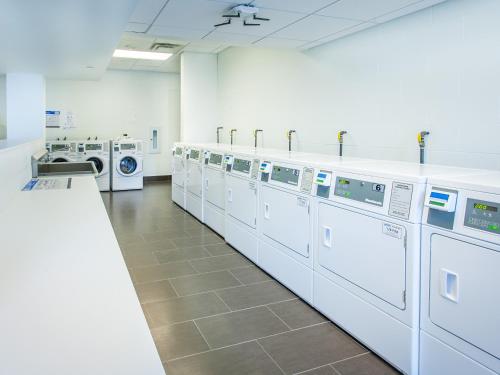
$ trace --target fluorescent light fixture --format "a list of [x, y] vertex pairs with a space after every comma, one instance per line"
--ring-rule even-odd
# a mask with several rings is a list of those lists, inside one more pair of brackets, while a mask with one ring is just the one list
[[165, 61], [173, 55], [170, 53], [151, 52], [145, 51], [126, 50], [120, 49], [116, 49], [113, 55], [114, 57], [125, 58], [137, 59], [148, 60], [158, 60]]

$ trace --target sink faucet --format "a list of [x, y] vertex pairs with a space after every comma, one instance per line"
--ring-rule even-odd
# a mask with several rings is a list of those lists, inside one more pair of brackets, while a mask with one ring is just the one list
[[220, 130], [224, 129], [222, 128], [224, 127], [220, 126], [218, 127], [217, 128], [217, 144], [221, 143], [220, 142]]
[[237, 132], [237, 129], [231, 129], [230, 132], [230, 142], [231, 146], [233, 145], [234, 135], [235, 132]]
[[292, 141], [292, 134], [297, 132], [295, 131], [297, 130], [288, 130], [287, 134], [288, 142], [288, 150], [290, 153], [292, 145], [292, 143], [291, 145]]
[[259, 132], [263, 133], [263, 130], [261, 129], [255, 129], [254, 132], [254, 147], [257, 148], [257, 136]]

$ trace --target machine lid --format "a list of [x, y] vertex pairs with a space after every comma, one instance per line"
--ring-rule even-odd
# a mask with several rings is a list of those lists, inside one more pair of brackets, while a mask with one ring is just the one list
[[136, 159], [130, 156], [124, 156], [120, 161], [119, 166], [119, 170], [125, 175], [130, 175], [134, 173], [137, 169], [138, 165]]
[[87, 158], [87, 161], [93, 162], [95, 166], [97, 171], [99, 174], [103, 171], [104, 165], [103, 161], [100, 158], [96, 157], [91, 157]]

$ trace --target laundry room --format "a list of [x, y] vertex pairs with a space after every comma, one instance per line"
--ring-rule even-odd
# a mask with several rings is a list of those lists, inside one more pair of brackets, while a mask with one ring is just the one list
[[86, 374], [251, 375], [263, 374], [386, 375], [500, 375], [500, 314], [500, 224], [500, 1], [496, 0], [181, 0], [96, 0], [54, 1], [6, 0], [0, 8], [0, 293], [0, 374]]

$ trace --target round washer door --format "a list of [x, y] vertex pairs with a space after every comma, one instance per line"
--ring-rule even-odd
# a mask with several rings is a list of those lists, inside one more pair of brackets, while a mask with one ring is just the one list
[[100, 158], [96, 157], [91, 157], [87, 158], [87, 161], [93, 162], [95, 166], [98, 173], [99, 174], [101, 174], [103, 170], [104, 166], [104, 164], [102, 160]]
[[62, 163], [69, 162], [69, 160], [65, 158], [62, 157], [58, 157], [54, 159], [50, 162], [55, 163]]
[[118, 167], [119, 172], [123, 175], [128, 176], [132, 175], [136, 172], [138, 168], [138, 164], [136, 159], [130, 156], [124, 156], [120, 161]]

